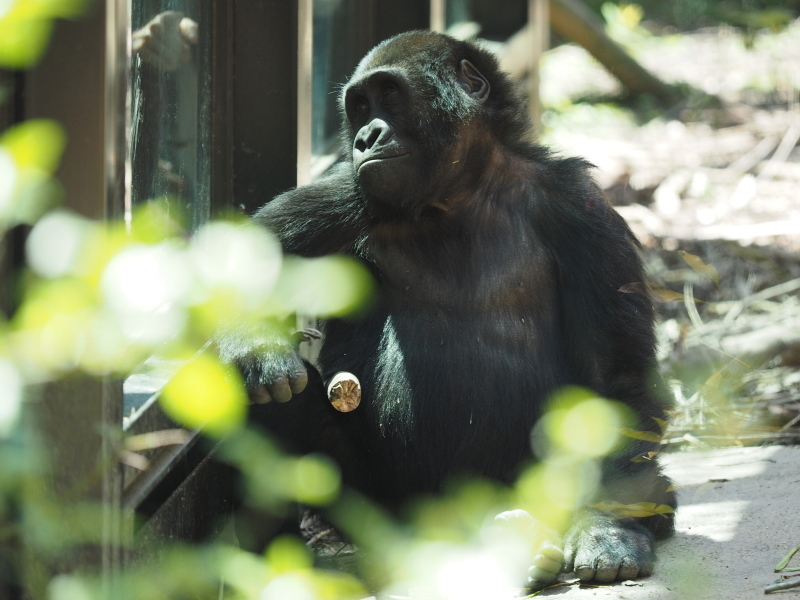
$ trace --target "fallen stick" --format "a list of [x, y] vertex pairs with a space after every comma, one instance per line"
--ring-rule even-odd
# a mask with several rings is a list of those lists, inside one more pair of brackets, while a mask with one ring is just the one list
[[727, 169], [741, 175], [746, 173], [757, 166], [759, 163], [769, 155], [779, 142], [777, 136], [770, 135], [763, 139], [753, 148], [728, 166]]
[[749, 306], [753, 303], [758, 301], [767, 300], [776, 296], [793, 292], [800, 289], [800, 277], [765, 289], [742, 299], [738, 305], [730, 309], [723, 320], [724, 325], [729, 325]]
[[772, 157], [761, 171], [757, 177], [758, 181], [768, 181], [772, 179], [779, 165], [786, 161], [792, 151], [800, 139], [800, 123], [794, 123], [786, 132], [778, 147]]
[[787, 580], [765, 586], [764, 593], [766, 594], [777, 591], [800, 587], [800, 580]]

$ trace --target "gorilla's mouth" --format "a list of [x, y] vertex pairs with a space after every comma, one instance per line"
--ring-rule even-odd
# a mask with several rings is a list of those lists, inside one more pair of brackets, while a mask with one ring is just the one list
[[377, 156], [369, 157], [365, 160], [358, 164], [357, 169], [359, 171], [366, 165], [370, 163], [376, 163], [380, 162], [394, 159], [409, 155], [409, 151], [401, 154], [386, 156]]

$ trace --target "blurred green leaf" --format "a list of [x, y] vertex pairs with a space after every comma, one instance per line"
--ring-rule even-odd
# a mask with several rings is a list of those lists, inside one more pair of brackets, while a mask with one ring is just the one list
[[294, 460], [292, 467], [292, 484], [294, 496], [299, 502], [309, 505], [322, 505], [327, 504], [334, 500], [338, 495], [340, 487], [340, 477], [338, 468], [334, 462], [322, 455], [306, 455]]
[[653, 442], [660, 442], [662, 438], [662, 434], [648, 431], [640, 431], [629, 428], [620, 428], [619, 431], [620, 434], [630, 438]]
[[171, 202], [167, 199], [156, 199], [139, 206], [133, 211], [130, 230], [130, 236], [133, 240], [146, 244], [156, 244], [165, 240], [170, 237], [182, 236], [185, 232], [185, 215], [180, 214], [179, 210], [174, 207], [178, 202]]
[[788, 571], [800, 571], [800, 567], [797, 568], [787, 569], [788, 564], [796, 553], [800, 551], [800, 547], [797, 547], [792, 550], [777, 564], [775, 568], [775, 572]]
[[69, 18], [78, 16], [84, 13], [93, 0], [12, 0], [10, 10], [0, 17], [0, 19], [6, 18], [13, 19], [46, 18]]
[[555, 450], [562, 451], [572, 456], [587, 458], [601, 457], [611, 452], [619, 440], [618, 431], [628, 417], [627, 410], [619, 403], [597, 397], [592, 391], [578, 387], [565, 387], [553, 395], [546, 412], [537, 429], [543, 427], [547, 438]]
[[38, 221], [28, 236], [25, 243], [27, 261], [31, 269], [40, 276], [47, 278], [55, 278], [60, 276], [77, 275], [77, 262], [82, 253], [82, 245], [95, 224], [91, 221], [68, 211], [56, 210], [50, 212]]
[[[58, 167], [66, 142], [66, 135], [62, 127], [54, 121], [46, 119], [33, 119], [21, 123], [10, 128], [0, 136], [0, 143], [13, 157], [19, 169], [34, 169], [52, 175]], [[3, 34], [0, 30], [0, 41]]]
[[79, 365], [85, 342], [89, 323], [93, 315], [97, 295], [82, 281], [75, 278], [63, 278], [55, 280], [40, 281], [30, 287], [11, 324], [11, 340], [15, 352], [27, 375], [36, 378], [72, 371]]
[[90, 4], [90, 0], [11, 0], [10, 5], [6, 11], [0, 13], [0, 67], [16, 69], [24, 69], [35, 65], [45, 52], [53, 26], [53, 19], [75, 17], [83, 13]]
[[294, 571], [310, 569], [313, 564], [313, 558], [309, 550], [301, 540], [293, 536], [281, 536], [274, 539], [267, 549], [265, 557], [274, 574], [278, 575]]
[[656, 417], [652, 417], [653, 420], [658, 424], [662, 434], [666, 433], [666, 432], [668, 425], [666, 421], [662, 419]]
[[[17, 423], [23, 396], [23, 379], [16, 365], [0, 356], [0, 441], [8, 437]], [[0, 506], [2, 503], [2, 486], [0, 486]], [[4, 332], [0, 329], [0, 337]], [[0, 522], [2, 522], [2, 517], [0, 512]]]
[[0, 20], [0, 67], [15, 69], [24, 69], [34, 66], [44, 54], [48, 44], [53, 25], [52, 21], [47, 19], [17, 17], [8, 15]]
[[215, 436], [223, 436], [238, 428], [243, 424], [246, 414], [247, 399], [240, 374], [233, 367], [222, 364], [207, 351], [186, 362], [166, 385], [159, 399], [164, 411], [178, 422], [192, 429], [202, 428], [205, 433]]
[[293, 459], [285, 457], [275, 445], [264, 434], [245, 427], [230, 434], [219, 447], [219, 457], [233, 465], [243, 473], [247, 504], [277, 513], [283, 513], [286, 504], [291, 498], [293, 484], [291, 469], [288, 463]]
[[651, 516], [671, 514], [675, 512], [673, 508], [667, 505], [658, 505], [646, 502], [630, 504], [624, 504], [614, 501], [605, 501], [591, 505], [591, 506], [603, 511], [615, 514], [621, 517], [647, 517]]
[[364, 266], [354, 259], [339, 255], [313, 259], [305, 259], [293, 256], [287, 256], [284, 261], [283, 269], [276, 285], [275, 296], [276, 301], [288, 310], [325, 317], [337, 317], [350, 313], [362, 306], [372, 297], [373, 289], [372, 278]]

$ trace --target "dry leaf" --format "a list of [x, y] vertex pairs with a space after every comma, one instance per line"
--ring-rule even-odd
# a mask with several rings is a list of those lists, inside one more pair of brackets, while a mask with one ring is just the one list
[[718, 285], [720, 279], [718, 271], [713, 265], [706, 264], [701, 258], [680, 249], [677, 253], [694, 271]]

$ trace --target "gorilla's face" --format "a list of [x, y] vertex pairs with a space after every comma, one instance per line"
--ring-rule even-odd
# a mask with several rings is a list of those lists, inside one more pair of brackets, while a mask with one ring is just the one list
[[345, 110], [350, 124], [355, 133], [352, 143], [352, 160], [354, 170], [362, 187], [371, 199], [400, 208], [408, 199], [424, 171], [424, 165], [421, 160], [424, 149], [409, 123], [412, 92], [405, 81], [396, 73], [379, 70], [349, 85], [345, 94]]
[[464, 129], [471, 116], [477, 113], [489, 94], [489, 83], [468, 60], [432, 62], [420, 59], [420, 53], [412, 54], [417, 60], [407, 60], [406, 46], [410, 40], [403, 40], [402, 44], [382, 46], [365, 58], [344, 90], [342, 104], [346, 130], [351, 147], [354, 172], [374, 212], [418, 214], [428, 205], [437, 201], [435, 190], [441, 187], [442, 179], [453, 181], [469, 166], [462, 155], [467, 135]]

